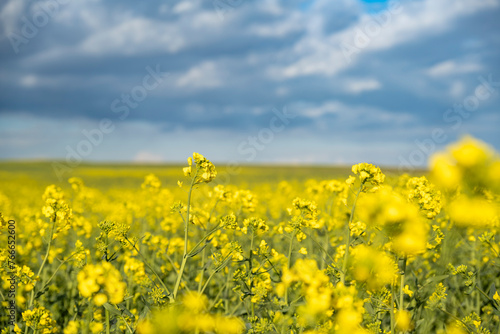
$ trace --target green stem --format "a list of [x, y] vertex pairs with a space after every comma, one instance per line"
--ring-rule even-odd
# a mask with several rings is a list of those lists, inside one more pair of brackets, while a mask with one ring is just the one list
[[[49, 256], [52, 243], [53, 235], [55, 227], [55, 223], [57, 218], [55, 216], [52, 220], [51, 230], [50, 233], [46, 253], [43, 260], [41, 265], [36, 275], [38, 277], [40, 276]], [[27, 309], [31, 308], [33, 304], [35, 295], [35, 288], [34, 286], [31, 292], [30, 298]], [[29, 333], [28, 332], [28, 326], [26, 326], [25, 330], [25, 334]]]
[[190, 187], [188, 194], [187, 209], [185, 224], [184, 249], [181, 266], [179, 270], [174, 288], [173, 293], [173, 301], [175, 301], [183, 274], [186, 263], [188, 256], [187, 246], [188, 242], [188, 228], [190, 220], [190, 214], [191, 200], [192, 192], [199, 169], [198, 165], [196, 171], [196, 172], [192, 179]]
[[120, 313], [120, 317], [125, 324], [130, 333], [133, 334], [134, 332], [130, 327], [129, 325], [123, 316]]
[[87, 321], [84, 333], [87, 334], [90, 332], [90, 326], [92, 319], [92, 313], [93, 315], [92, 308], [92, 302], [90, 299], [89, 302], [87, 313]]
[[200, 294], [204, 294], [203, 293], [207, 287], [210, 281], [217, 271], [213, 271], [210, 275], [200, 291]]
[[395, 292], [394, 286], [394, 282], [392, 283], [391, 284], [391, 306], [389, 311], [390, 313], [390, 317], [391, 333], [395, 333], [395, 323], [394, 306], [395, 300], [394, 296]]
[[136, 251], [139, 255], [143, 261], [143, 262], [153, 273], [161, 284], [163, 288], [167, 294], [171, 302], [173, 301], [170, 293], [168, 288], [166, 286], [163, 281], [149, 263], [144, 256], [139, 250], [134, 243], [132, 243], [126, 236], [125, 239]]
[[407, 256], [405, 255], [402, 260], [401, 264], [400, 273], [401, 277], [400, 284], [400, 292], [399, 299], [400, 297], [399, 304], [399, 310], [401, 313], [404, 309], [404, 295], [403, 291], [405, 280], [406, 265], [407, 261]]
[[[202, 254], [201, 269], [200, 278], [198, 286], [198, 292], [200, 293], [202, 289], [205, 270], [205, 269], [205, 268], [206, 247], [202, 249]], [[219, 202], [219, 199], [217, 199], [210, 213], [209, 217], [207, 221], [207, 228], [210, 223], [211, 218], [213, 214], [215, 211], [216, 207]], [[201, 242], [207, 239], [209, 235], [211, 235], [216, 230], [211, 230], [208, 235], [203, 238], [191, 251], [191, 254], [196, 249]]]
[[178, 291], [182, 277], [183, 272], [187, 261], [187, 254], [184, 254], [182, 260], [181, 265], [179, 270], [176, 282], [174, 287], [173, 294], [173, 301], [175, 301]]
[[106, 323], [106, 334], [110, 334], [110, 318], [108, 309], [105, 309]]
[[200, 278], [198, 286], [198, 292], [201, 293], [202, 289], [203, 281], [205, 270], [205, 262], [206, 248], [204, 248], [202, 252], [202, 256], [201, 269]]
[[[253, 227], [252, 230], [252, 232], [250, 248], [249, 257], [249, 264], [250, 274], [252, 278], [251, 285], [250, 289], [251, 288], [252, 289], [254, 285], [253, 276], [253, 248], [255, 235], [255, 231]], [[256, 317], [255, 316], [255, 303], [252, 302], [250, 297], [251, 310], [252, 318]]]
[[403, 306], [404, 300], [404, 295], [403, 291], [405, 280], [405, 275], [407, 258], [408, 257], [404, 256], [401, 268], [400, 267], [401, 270], [400, 275], [401, 273], [400, 290], [400, 295], [399, 310], [402, 311], [404, 310], [404, 304]]
[[341, 281], [345, 286], [345, 280], [347, 267], [347, 263], [349, 258], [349, 251], [351, 240], [350, 226], [352, 222], [354, 215], [358, 198], [360, 193], [361, 193], [364, 183], [365, 182], [362, 182], [355, 197], [348, 223], [347, 227], [346, 246], [343, 263], [342, 266], [341, 277]]
[[446, 310], [442, 308], [438, 308], [438, 309], [452, 318], [456, 321], [461, 323], [469, 332], [473, 333], [475, 332], [474, 328], [472, 328], [459, 318]]
[[[326, 236], [327, 236], [325, 243], [326, 249], [316, 240], [312, 237], [312, 235], [308, 233], [303, 230], [300, 231], [302, 232], [316, 244], [324, 254], [328, 256], [329, 259], [333, 262], [334, 262], [334, 258], [329, 254], [327, 250], [329, 246], [329, 243], [328, 232]], [[323, 256], [322, 258], [324, 262], [326, 260]]]
[[[292, 251], [293, 247], [293, 243], [296, 232], [294, 231], [291, 236], [289, 247], [288, 256], [287, 269], [290, 269], [291, 263]], [[285, 294], [285, 303], [288, 307], [288, 287], [286, 287]]]
[[55, 276], [61, 267], [66, 263], [74, 256], [78, 253], [75, 252], [69, 257], [65, 260], [60, 263], [60, 264], [51, 276], [45, 283], [42, 289], [43, 290], [48, 286], [51, 281]]

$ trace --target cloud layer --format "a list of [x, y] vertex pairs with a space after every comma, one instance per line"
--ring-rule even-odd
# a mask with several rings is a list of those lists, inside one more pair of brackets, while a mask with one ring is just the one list
[[[0, 8], [0, 159], [61, 159], [87, 141], [93, 146], [81, 158], [89, 160], [148, 161], [180, 161], [197, 150], [217, 161], [311, 163], [349, 163], [368, 161], [384, 165], [400, 165], [409, 160], [414, 165], [425, 165], [429, 154], [464, 133], [472, 133], [500, 149], [499, 125], [500, 37], [500, 0], [422, 0], [369, 4], [354, 0], [329, 1], [269, 0], [146, 2], [129, 1], [47, 0], [42, 1], [8, 0]], [[97, 134], [103, 120], [108, 123], [108, 133]], [[443, 130], [443, 140], [433, 140], [433, 132]], [[429, 151], [423, 150], [419, 144], [428, 142]], [[294, 115], [284, 121], [276, 115]]]

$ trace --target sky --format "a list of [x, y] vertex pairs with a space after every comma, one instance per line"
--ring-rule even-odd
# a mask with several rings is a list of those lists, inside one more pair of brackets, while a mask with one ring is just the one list
[[182, 162], [195, 151], [215, 162], [243, 164], [349, 164], [365, 162], [408, 169], [426, 166], [431, 155], [466, 134], [473, 135], [500, 150], [500, 0], [411, 0], [406, 1], [314, 0], [183, 0], [179, 1], [93, 0], [3, 0], [0, 4], [0, 160], [57, 160], [74, 167], [83, 161], [149, 162]]

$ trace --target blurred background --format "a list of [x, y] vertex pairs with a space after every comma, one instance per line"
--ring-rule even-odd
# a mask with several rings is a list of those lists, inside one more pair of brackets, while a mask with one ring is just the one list
[[195, 150], [217, 163], [260, 164], [347, 164], [366, 162], [408, 169], [426, 166], [430, 155], [466, 133], [474, 135], [500, 150], [500, 19], [500, 0], [416, 0], [412, 1], [310, 0], [185, 0], [181, 1], [83, 0], [2, 0], [0, 6], [0, 160], [58, 160], [71, 167], [86, 161], [182, 163]]

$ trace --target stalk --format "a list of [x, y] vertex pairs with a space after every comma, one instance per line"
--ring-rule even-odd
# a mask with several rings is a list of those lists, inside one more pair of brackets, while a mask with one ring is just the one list
[[347, 264], [349, 256], [349, 250], [351, 241], [350, 226], [352, 222], [354, 215], [358, 198], [360, 194], [364, 184], [364, 182], [362, 182], [355, 197], [348, 223], [347, 227], [346, 246], [343, 263], [342, 268], [341, 277], [341, 281], [345, 286], [345, 279], [347, 267]]
[[106, 334], [110, 334], [110, 317], [108, 309], [105, 309], [106, 323]]
[[174, 288], [173, 293], [173, 300], [175, 301], [178, 291], [184, 270], [187, 261], [188, 255], [187, 247], [188, 237], [188, 229], [190, 218], [190, 207], [192, 191], [195, 183], [195, 180], [199, 170], [198, 166], [196, 172], [192, 179], [190, 187], [188, 194], [187, 209], [185, 224], [184, 250], [181, 265]]
[[[291, 236], [290, 242], [289, 246], [288, 257], [287, 269], [290, 269], [291, 263], [291, 259], [293, 246], [293, 242], [296, 232], [294, 231]], [[285, 291], [285, 304], [288, 305], [288, 286]]]
[[[252, 277], [251, 288], [252, 288], [254, 284], [253, 279], [253, 271], [252, 273], [253, 265], [252, 260], [253, 256], [252, 251], [253, 253], [253, 248], [254, 242], [255, 232], [254, 228], [252, 228], [252, 232], [249, 257], [249, 262], [250, 274]], [[255, 317], [255, 304], [251, 301], [251, 297], [250, 299], [252, 318]]]
[[399, 310], [401, 313], [404, 309], [404, 296], [403, 289], [405, 281], [405, 274], [406, 270], [407, 256], [405, 255], [402, 260], [401, 264], [400, 273], [401, 276], [400, 281], [400, 292], [399, 299], [400, 297], [399, 306]]
[[390, 317], [391, 333], [395, 333], [395, 324], [394, 305], [395, 300], [394, 295], [395, 291], [394, 286], [394, 282], [392, 282], [391, 285], [391, 306], [389, 312], [390, 310]]
[[204, 248], [202, 252], [202, 258], [200, 278], [198, 286], [198, 292], [201, 293], [202, 289], [203, 281], [205, 270], [205, 264], [206, 248]]
[[[55, 227], [56, 219], [56, 215], [52, 220], [51, 230], [50, 232], [47, 250], [41, 265], [36, 275], [38, 277], [40, 276], [45, 265], [48, 259], [52, 243], [53, 235]], [[34, 301], [35, 293], [35, 288], [34, 286], [31, 292], [30, 298], [27, 309], [31, 309], [32, 306]], [[27, 334], [28, 332], [28, 326], [26, 326], [25, 331], [24, 333]]]
[[[198, 292], [200, 293], [202, 289], [203, 284], [203, 280], [205, 272], [205, 264], [206, 252], [206, 248], [203, 248], [201, 256], [202, 257], [200, 278], [198, 286]], [[211, 212], [207, 221], [207, 228], [210, 223], [211, 218], [219, 201], [218, 199], [217, 199], [215, 204], [211, 211]], [[197, 248], [197, 246], [190, 251], [193, 252], [193, 250]], [[202, 239], [203, 242], [206, 238], [206, 237]], [[208, 234], [211, 235], [212, 231]], [[206, 228], [205, 231], [206, 233]]]
[[144, 256], [139, 250], [136, 246], [136, 245], [131, 242], [126, 236], [125, 239], [136, 251], [140, 256], [143, 261], [143, 262], [153, 273], [161, 284], [163, 288], [168, 295], [171, 302], [173, 301], [170, 293], [168, 288], [166, 286], [163, 281], [149, 263]]
[[405, 281], [405, 275], [407, 258], [405, 255], [403, 259], [400, 275], [401, 273], [400, 290], [400, 296], [399, 310], [402, 311], [404, 310], [403, 301], [404, 303], [404, 296], [403, 289]]

